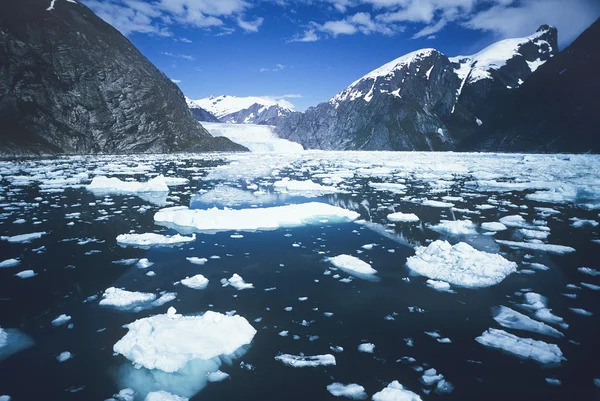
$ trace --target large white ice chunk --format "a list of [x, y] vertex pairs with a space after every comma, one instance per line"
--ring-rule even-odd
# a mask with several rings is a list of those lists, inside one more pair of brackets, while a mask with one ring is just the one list
[[517, 264], [507, 260], [500, 255], [478, 251], [463, 241], [453, 246], [446, 241], [436, 240], [427, 247], [417, 247], [415, 256], [408, 258], [406, 264], [410, 269], [422, 275], [432, 279], [445, 281], [454, 285], [474, 288], [491, 286], [499, 283], [510, 274], [516, 271]]
[[230, 285], [238, 290], [250, 289], [254, 289], [254, 285], [251, 283], [247, 283], [241, 276], [236, 273], [234, 273], [231, 278], [226, 280], [224, 279], [223, 278], [222, 282], [224, 286], [229, 285]]
[[145, 401], [188, 401], [189, 399], [187, 398], [178, 396], [165, 391], [160, 390], [162, 391], [157, 391], [148, 393], [147, 397], [146, 395]]
[[371, 276], [377, 273], [377, 270], [373, 269], [369, 263], [365, 262], [360, 259], [350, 255], [343, 254], [333, 257], [327, 258], [328, 261], [336, 267], [352, 275], [354, 275], [360, 278], [368, 278], [365, 276]]
[[135, 292], [125, 290], [113, 287], [108, 287], [103, 294], [103, 298], [99, 303], [99, 305], [120, 308], [131, 308], [154, 301], [156, 299], [156, 295], [151, 293]]
[[252, 208], [239, 210], [214, 208], [206, 210], [192, 210], [186, 207], [180, 207], [166, 208], [159, 211], [154, 215], [155, 222], [159, 224], [180, 227], [192, 228], [201, 231], [256, 230], [270, 230], [282, 227], [291, 227], [314, 223], [319, 223], [326, 219], [329, 223], [353, 221], [359, 217], [358, 213], [324, 203], [311, 202], [309, 203], [263, 208]]
[[93, 192], [103, 192], [117, 194], [122, 193], [126, 194], [142, 192], [170, 192], [164, 176], [160, 175], [145, 182], [123, 181], [115, 177], [98, 176], [94, 177], [91, 183], [86, 188]]
[[274, 357], [279, 361], [288, 366], [297, 368], [308, 367], [327, 366], [336, 365], [336, 361], [334, 356], [330, 354], [310, 356], [286, 354], [282, 354]]
[[180, 280], [181, 284], [187, 287], [194, 289], [202, 289], [206, 288], [209, 282], [210, 281], [201, 274], [198, 274], [191, 277], [185, 277], [187, 278]]
[[32, 241], [32, 240], [41, 238], [42, 236], [48, 234], [45, 232], [36, 232], [32, 233], [24, 234], [12, 236], [1, 236], [0, 239], [7, 241], [10, 243], [27, 243]]
[[417, 222], [419, 221], [419, 217], [415, 214], [409, 213], [395, 212], [397, 213], [388, 214], [387, 219], [392, 222]]
[[273, 184], [274, 189], [279, 192], [301, 193], [304, 195], [308, 192], [316, 195], [333, 193], [341, 191], [337, 188], [332, 186], [324, 186], [314, 182], [310, 180], [302, 180], [304, 181], [290, 180], [287, 176], [281, 180], [277, 181]]
[[509, 353], [520, 357], [532, 359], [543, 364], [552, 363], [558, 363], [565, 359], [560, 349], [557, 345], [535, 340], [528, 338], [522, 338], [506, 332], [502, 330], [490, 328], [475, 340], [485, 346], [503, 350]]
[[404, 388], [399, 382], [395, 380], [382, 390], [374, 394], [372, 398], [373, 401], [422, 401], [421, 397], [415, 393], [411, 391]]
[[21, 263], [19, 259], [11, 258], [0, 262], [0, 268], [4, 268], [13, 267], [18, 265]]
[[441, 220], [439, 224], [428, 227], [432, 230], [441, 233], [449, 234], [454, 235], [472, 235], [477, 234], [476, 225], [472, 221], [468, 220], [457, 220], [453, 221], [449, 220]]
[[362, 400], [367, 398], [368, 396], [363, 386], [354, 383], [348, 384], [344, 384], [336, 382], [327, 386], [327, 390], [333, 395], [337, 397], [341, 396], [346, 398]]
[[519, 330], [523, 330], [555, 337], [563, 337], [563, 333], [546, 324], [532, 319], [527, 316], [505, 306], [500, 306], [494, 310], [494, 320], [504, 327]]
[[145, 233], [141, 234], [121, 234], [117, 236], [116, 240], [119, 245], [139, 247], [145, 248], [155, 246], [179, 246], [189, 242], [193, 242], [196, 238], [193, 233], [191, 237], [183, 236], [179, 234], [171, 236], [152, 233]]
[[113, 350], [135, 363], [148, 369], [159, 369], [165, 372], [175, 372], [182, 368], [190, 361], [198, 359], [206, 360], [223, 355], [231, 355], [242, 346], [250, 344], [257, 331], [241, 316], [228, 316], [208, 310], [203, 316], [183, 316], [176, 313], [175, 309], [171, 307], [167, 313], [139, 319], [127, 325], [128, 333], [114, 345]]

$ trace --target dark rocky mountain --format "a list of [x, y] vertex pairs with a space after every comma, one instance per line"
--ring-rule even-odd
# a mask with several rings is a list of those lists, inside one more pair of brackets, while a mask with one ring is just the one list
[[464, 150], [543, 152], [589, 152], [600, 153], [600, 67], [600, 18], [585, 31], [570, 45], [534, 72], [518, 90], [514, 91], [496, 108], [496, 114], [471, 137], [458, 148]]
[[200, 107], [196, 106], [190, 106], [189, 100], [186, 97], [186, 100], [192, 114], [198, 121], [203, 122], [220, 122], [218, 118], [215, 115], [208, 111]]
[[355, 82], [328, 102], [308, 109], [305, 113], [293, 113], [277, 125], [276, 131], [280, 137], [301, 143], [306, 148], [348, 150], [352, 149], [371, 150], [453, 150], [458, 143], [475, 132], [493, 113], [495, 107], [541, 65], [557, 52], [557, 35], [555, 27], [543, 26], [531, 37], [504, 40], [494, 44], [474, 55], [449, 58], [435, 49], [418, 50], [390, 62], [371, 72]]
[[178, 87], [146, 59], [125, 37], [83, 5], [71, 0], [3, 0], [0, 15], [0, 154], [18, 155], [31, 154], [131, 153], [230, 150], [245, 150], [245, 148], [223, 137], [213, 138], [192, 116]]
[[246, 97], [241, 97], [224, 95], [215, 97], [213, 96], [196, 100], [187, 99], [188, 106], [192, 111], [200, 109], [207, 111], [217, 118], [218, 122], [238, 124], [248, 124], [277, 125], [286, 117], [294, 113], [290, 108], [286, 107], [275, 100], [252, 96]]

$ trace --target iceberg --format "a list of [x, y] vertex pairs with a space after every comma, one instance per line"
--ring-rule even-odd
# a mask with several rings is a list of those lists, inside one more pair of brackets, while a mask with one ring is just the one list
[[505, 306], [500, 306], [494, 310], [494, 320], [503, 327], [512, 329], [528, 331], [541, 334], [560, 338], [564, 336], [561, 332], [548, 325], [538, 321], [534, 320], [527, 316]]
[[396, 379], [387, 386], [387, 387], [373, 395], [372, 398], [373, 401], [422, 401], [421, 397], [412, 391], [405, 389]]
[[282, 227], [294, 227], [309, 224], [319, 224], [326, 220], [330, 223], [354, 221], [359, 217], [358, 213], [323, 203], [311, 202], [309, 203], [263, 208], [252, 208], [239, 210], [214, 208], [205, 210], [193, 210], [186, 207], [176, 207], [161, 209], [154, 216], [154, 221], [160, 225], [189, 228], [199, 231], [215, 232], [219, 231], [240, 230], [252, 231], [257, 230], [273, 230]]
[[153, 233], [144, 233], [142, 234], [121, 234], [117, 236], [116, 240], [119, 245], [124, 246], [131, 246], [144, 248], [148, 248], [154, 246], [178, 246], [195, 241], [196, 237], [194, 233], [189, 237], [178, 234], [171, 236], [164, 235]]
[[284, 354], [280, 354], [282, 355], [275, 356], [275, 360], [279, 361], [288, 366], [298, 368], [308, 367], [329, 366], [336, 365], [336, 360], [334, 356], [330, 354], [311, 356], [298, 355]]
[[333, 257], [327, 258], [327, 260], [336, 267], [352, 275], [356, 276], [360, 278], [368, 278], [373, 275], [377, 273], [377, 271], [371, 267], [371, 265], [355, 257], [350, 255], [343, 254]]
[[137, 320], [127, 325], [128, 333], [116, 343], [113, 348], [114, 352], [124, 356], [138, 366], [170, 373], [179, 371], [191, 360], [208, 360], [215, 357], [231, 355], [241, 347], [250, 344], [257, 331], [241, 316], [229, 316], [208, 310], [203, 316], [184, 316], [177, 314], [175, 308], [171, 307], [166, 314], [161, 314]]
[[397, 213], [388, 214], [387, 219], [391, 222], [417, 222], [420, 220], [418, 216], [414, 214], [410, 213], [395, 212]]
[[363, 386], [354, 383], [348, 384], [344, 384], [336, 382], [327, 386], [327, 390], [335, 397], [344, 397], [357, 400], [365, 400], [368, 396]]
[[253, 287], [255, 286], [251, 283], [246, 283], [243, 278], [236, 273], [234, 273], [230, 279], [224, 279], [221, 281], [224, 286], [230, 285], [238, 290], [251, 289], [255, 288]]
[[550, 344], [528, 338], [523, 338], [513, 335], [502, 330], [490, 328], [480, 336], [476, 338], [476, 341], [485, 346], [503, 350], [511, 354], [524, 358], [532, 359], [543, 364], [558, 363], [565, 359], [559, 347], [554, 344]]
[[206, 288], [209, 282], [209, 280], [205, 278], [202, 274], [198, 274], [191, 277], [185, 277], [187, 278], [181, 280], [180, 283], [185, 286], [189, 288], [196, 289], [202, 289]]
[[440, 280], [458, 286], [475, 288], [495, 285], [499, 283], [510, 274], [516, 272], [517, 264], [507, 260], [500, 255], [479, 251], [464, 242], [452, 246], [446, 241], [437, 240], [425, 247], [417, 247], [415, 255], [408, 258], [406, 264], [408, 268], [419, 274], [435, 280]]

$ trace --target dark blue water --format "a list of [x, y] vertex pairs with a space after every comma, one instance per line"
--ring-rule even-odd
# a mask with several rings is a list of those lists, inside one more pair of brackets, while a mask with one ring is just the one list
[[[327, 202], [356, 210], [371, 224], [321, 224], [259, 232], [240, 232], [244, 238], [230, 238], [231, 232], [197, 235], [196, 241], [176, 248], [126, 249], [115, 244], [116, 235], [131, 232], [176, 233], [153, 223], [153, 214], [160, 208], [134, 195], [95, 196], [83, 188], [69, 188], [57, 193], [40, 192], [39, 181], [17, 186], [7, 173], [19, 165], [4, 163], [0, 235], [47, 231], [47, 235], [24, 245], [0, 241], [0, 261], [13, 257], [22, 260], [20, 266], [0, 269], [0, 327], [17, 328], [31, 337], [36, 345], [0, 361], [0, 394], [10, 394], [14, 400], [104, 400], [124, 388], [121, 368], [132, 364], [121, 355], [113, 355], [112, 347], [126, 332], [124, 325], [136, 319], [164, 312], [172, 305], [183, 315], [233, 311], [247, 319], [258, 331], [246, 354], [220, 369], [231, 375], [225, 382], [210, 383], [192, 400], [318, 400], [335, 399], [325, 388], [333, 382], [359, 383], [371, 396], [395, 379], [426, 400], [534, 400], [599, 399], [600, 391], [592, 379], [600, 377], [600, 353], [599, 292], [585, 288], [570, 290], [565, 286], [585, 282], [600, 285], [600, 278], [580, 274], [578, 267], [600, 268], [597, 257], [600, 245], [590, 240], [600, 238], [598, 227], [573, 228], [568, 218], [598, 219], [598, 212], [567, 204], [543, 204], [526, 200], [524, 195], [533, 191], [487, 192], [465, 197], [464, 177], [456, 177], [454, 184], [438, 194], [419, 178], [407, 178], [408, 191], [403, 195], [371, 190], [369, 181], [394, 181], [393, 177], [356, 177], [345, 180], [346, 193], [309, 198], [274, 194], [268, 201], [255, 203], [260, 207], [311, 201]], [[413, 247], [438, 238], [471, 243], [475, 248], [501, 254], [527, 269], [525, 262], [540, 262], [551, 269], [530, 274], [512, 274], [496, 286], [480, 289], [453, 288], [455, 293], [441, 293], [425, 286], [426, 278], [412, 275], [404, 265], [407, 257], [414, 255]], [[548, 307], [570, 325], [562, 339], [506, 329], [516, 335], [559, 345], [567, 361], [548, 367], [479, 345], [474, 339], [490, 327], [500, 328], [492, 318], [491, 308], [502, 304], [520, 311], [523, 288], [548, 297]], [[514, 228], [491, 236], [445, 236], [428, 229], [425, 225], [466, 216], [460, 212], [423, 206], [405, 197], [437, 199], [447, 195], [464, 197], [455, 207], [472, 210], [492, 198], [500, 207], [466, 215], [475, 222], [496, 221], [503, 216], [522, 213], [527, 221], [541, 218], [533, 206], [552, 207], [561, 213], [545, 218], [551, 233], [545, 242], [575, 247], [576, 253], [560, 255], [499, 247], [493, 239], [520, 240]], [[229, 162], [218, 157], [162, 160], [158, 157], [150, 162], [155, 173], [192, 179], [189, 185], [172, 187], [167, 201], [200, 209], [214, 206], [198, 201], [196, 191], [206, 192], [226, 182], [241, 189], [289, 176], [295, 179], [310, 178], [311, 173], [293, 166], [281, 169], [279, 177], [223, 180], [205, 176], [213, 167]], [[163, 306], [134, 313], [99, 307], [98, 301], [109, 286], [144, 292], [177, 291], [177, 299]], [[325, 257], [349, 253], [371, 264], [378, 271], [376, 283], [355, 278], [349, 283], [340, 282], [327, 272], [330, 266]], [[285, 367], [273, 357], [281, 353], [313, 355], [331, 353], [330, 346], [342, 346], [336, 366], [299, 369]], [[455, 386], [450, 394], [437, 394], [419, 381], [422, 373], [414, 368], [434, 368]], [[40, 164], [47, 170], [65, 170], [67, 175], [102, 167], [96, 160], [78, 159], [67, 163], [62, 159]], [[200, 272], [211, 281], [205, 290], [193, 290], [172, 283]], [[418, 214], [422, 224], [388, 224], [385, 218], [392, 210]], [[236, 272], [256, 288], [239, 292], [218, 282]], [[154, 263], [148, 270], [111, 263], [124, 258], [147, 258]], [[51, 320], [63, 313], [70, 315], [73, 328], [52, 326]], [[208, 257], [218, 255], [201, 267], [185, 261], [187, 256]], [[436, 330], [453, 342], [444, 345], [424, 333]], [[375, 344], [374, 354], [357, 352], [357, 345], [366, 342]], [[13, 274], [30, 268], [38, 275], [22, 280]], [[75, 356], [64, 363], [57, 362], [56, 356], [67, 349]], [[30, 174], [38, 164], [34, 161], [12, 175]], [[147, 174], [124, 174], [118, 177], [146, 181]], [[582, 308], [594, 313], [588, 317], [571, 312], [570, 307]], [[528, 206], [524, 210], [501, 206], [503, 202]], [[406, 355], [417, 360], [412, 364], [397, 362]], [[561, 386], [548, 385], [546, 378], [560, 379]], [[86, 237], [95, 240], [80, 246], [77, 241]], [[64, 214], [81, 213], [77, 219], [67, 219]], [[254, 367], [251, 371], [240, 366], [242, 361]], [[360, 247], [371, 243], [377, 244], [369, 251]], [[232, 202], [231, 207], [241, 208], [249, 205]], [[290, 331], [287, 337], [277, 335], [282, 330]], [[24, 224], [13, 224], [16, 219], [26, 219]], [[145, 276], [149, 269], [157, 274], [153, 277]], [[576, 293], [575, 300], [561, 294]]]

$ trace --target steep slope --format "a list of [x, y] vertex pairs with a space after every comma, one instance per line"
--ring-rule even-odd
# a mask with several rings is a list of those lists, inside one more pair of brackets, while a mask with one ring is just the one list
[[284, 117], [293, 113], [292, 109], [285, 105], [285, 102], [258, 97], [244, 97], [228, 96], [223, 96], [204, 98], [196, 100], [188, 100], [188, 106], [192, 109], [201, 108], [216, 116], [220, 122], [242, 124], [262, 124], [273, 125], [279, 123]]
[[390, 62], [360, 78], [328, 102], [309, 109], [304, 113], [295, 113], [285, 118], [277, 127], [278, 136], [301, 143], [306, 148], [332, 149], [397, 150], [445, 150], [454, 148], [459, 141], [472, 133], [491, 113], [495, 105], [530, 75], [532, 71], [551, 57], [557, 51], [555, 27], [542, 26], [535, 34], [529, 37], [502, 41], [473, 56], [464, 56], [451, 59], [433, 48], [415, 51]]
[[210, 112], [196, 105], [193, 100], [189, 99], [190, 98], [185, 97], [186, 102], [192, 114], [198, 121], [203, 122], [219, 122], [218, 118]]
[[515, 91], [496, 109], [496, 117], [486, 124], [459, 148], [466, 150], [554, 152], [600, 152], [600, 121], [598, 114], [600, 107], [600, 68], [600, 52], [598, 46], [600, 42], [600, 19], [585, 31], [570, 45], [548, 62], [535, 71], [519, 89]]
[[178, 87], [146, 59], [125, 37], [83, 5], [71, 0], [4, 0], [0, 6], [0, 154], [94, 153], [122, 153], [233, 150], [246, 149], [224, 138], [213, 138], [192, 116]]

